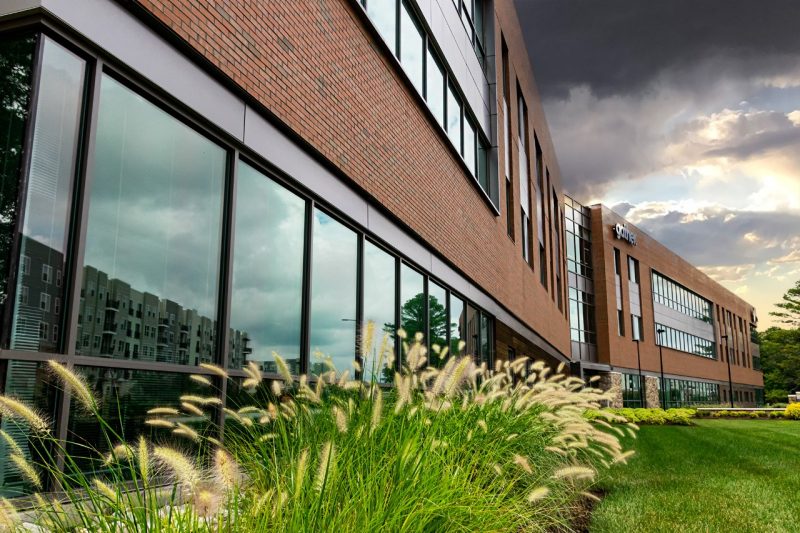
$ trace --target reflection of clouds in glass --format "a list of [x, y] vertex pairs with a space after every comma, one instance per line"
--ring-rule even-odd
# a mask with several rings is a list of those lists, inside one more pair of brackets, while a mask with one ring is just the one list
[[238, 175], [233, 267], [233, 291], [231, 305], [231, 327], [248, 333], [253, 351], [248, 359], [256, 361], [273, 361], [272, 350], [287, 359], [297, 359], [300, 353], [300, 336], [302, 289], [305, 201], [244, 163], [239, 163]]
[[395, 326], [395, 258], [366, 240], [364, 247], [364, 259], [363, 274], [364, 294], [363, 311], [365, 323], [371, 321], [375, 323], [375, 336], [372, 349], [367, 355], [363, 363], [364, 377], [365, 381], [373, 381], [373, 371], [377, 380], [387, 376], [378, 365], [379, 352], [384, 334], [388, 333], [393, 335]]
[[310, 362], [312, 370], [321, 361], [313, 355], [318, 350], [331, 357], [339, 371], [350, 369], [352, 374], [355, 347], [356, 309], [357, 242], [356, 234], [324, 213], [317, 210], [314, 214], [314, 227], [312, 261], [312, 282]]
[[31, 156], [30, 172], [23, 233], [28, 237], [41, 243], [54, 250], [63, 253], [66, 234], [67, 215], [70, 203], [70, 188], [75, 167], [78, 131], [80, 120], [85, 64], [83, 60], [44, 36], [39, 90], [36, 104], [37, 110]]
[[221, 219], [222, 193], [225, 170], [225, 151], [106, 75], [102, 81], [88, 226], [85, 262], [140, 289], [174, 301], [185, 307], [197, 309], [201, 315], [215, 317]]
[[394, 51], [396, 24], [396, 0], [370, 0], [367, 4], [367, 12], [369, 17], [384, 39]]
[[414, 20], [409, 12], [409, 8], [404, 2], [401, 7], [400, 26], [401, 28], [400, 61], [413, 83], [421, 94], [423, 90], [423, 62], [422, 58], [423, 48], [423, 37]]

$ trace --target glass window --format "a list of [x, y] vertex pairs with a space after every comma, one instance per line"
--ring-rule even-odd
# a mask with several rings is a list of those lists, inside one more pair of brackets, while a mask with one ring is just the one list
[[472, 356], [476, 359], [480, 357], [480, 348], [479, 344], [480, 338], [480, 313], [472, 306], [467, 303], [466, 310], [466, 316], [465, 339], [466, 343], [465, 350], [465, 354]]
[[[76, 168], [78, 141], [84, 85], [85, 62], [47, 37], [42, 36], [42, 60], [31, 151], [25, 207], [20, 246], [20, 253], [29, 259], [28, 271], [34, 275], [21, 273], [17, 283], [29, 286], [39, 297], [34, 294], [28, 304], [16, 302], [11, 333], [11, 349], [50, 352], [58, 351], [58, 346], [51, 336], [37, 336], [38, 322], [45, 322], [48, 329], [53, 330], [60, 321], [60, 317], [43, 314], [49, 311], [51, 297], [63, 297], [63, 288], [54, 284], [53, 271], [64, 270], [73, 178]], [[36, 303], [46, 301], [48, 306], [36, 308]]]
[[462, 352], [459, 349], [459, 343], [463, 341], [466, 342], [466, 317], [464, 301], [450, 292], [450, 316], [449, 320], [450, 336], [450, 352], [455, 355], [458, 355]]
[[[376, 380], [383, 383], [392, 382], [394, 377], [394, 372], [392, 368], [386, 368], [386, 361], [379, 361], [383, 337], [387, 335], [393, 339], [396, 332], [395, 315], [396, 259], [371, 242], [365, 241], [364, 245], [363, 286], [363, 314], [365, 322], [371, 321], [375, 323], [375, 334], [372, 348], [362, 363], [364, 380], [369, 381]], [[390, 342], [388, 346], [393, 354], [394, 343]]]
[[424, 76], [423, 67], [423, 55], [425, 52], [424, 37], [408, 4], [404, 1], [401, 6], [400, 23], [400, 61], [417, 90], [422, 94], [423, 90], [423, 80]]
[[[476, 173], [476, 130], [471, 120], [464, 120], [464, 137], [463, 156], [468, 168], [474, 176]], [[488, 194], [487, 186], [483, 188], [487, 190]]]
[[368, 0], [366, 8], [369, 17], [392, 51], [396, 55], [396, 34], [397, 0]]
[[452, 84], [448, 84], [447, 114], [447, 129], [448, 135], [459, 153], [461, 153], [461, 112], [462, 106], [460, 98], [458, 97]]
[[96, 315], [98, 324], [79, 325], [78, 339], [85, 334], [103, 336], [99, 350], [76, 348], [85, 355], [100, 355], [118, 358], [129, 356], [116, 344], [127, 337], [123, 322], [127, 315], [120, 310], [121, 301], [147, 306], [154, 311], [143, 317], [133, 316], [133, 324], [150, 327], [154, 334], [150, 339], [132, 340], [148, 360], [184, 364], [212, 361], [214, 357], [222, 201], [226, 170], [226, 151], [105, 74], [101, 83], [96, 146], [90, 166], [92, 178], [87, 227], [83, 288], [92, 287], [92, 294], [81, 301], [80, 315]]
[[301, 311], [304, 255], [306, 201], [246, 164], [240, 161], [238, 165], [233, 264], [233, 286], [231, 300], [231, 344], [229, 348], [230, 368], [242, 368], [248, 360], [258, 362], [264, 372], [277, 372], [272, 352], [278, 353], [285, 360], [293, 373], [300, 374]]
[[[39, 413], [51, 420], [55, 418], [56, 409], [57, 387], [52, 382], [52, 373], [41, 363], [30, 361], [0, 360], [0, 376], [4, 376], [0, 382], [0, 392], [36, 408]], [[19, 447], [27, 460], [36, 463], [43, 463], [53, 451], [44, 446], [26, 423], [3, 416], [0, 420], [0, 428], [8, 434]], [[0, 439], [0, 496], [11, 497], [31, 492], [36, 489], [21, 475], [13, 462], [8, 460], [11, 454], [4, 439]]]
[[312, 276], [310, 330], [310, 372], [317, 375], [328, 370], [324, 360], [330, 358], [339, 373], [349, 370], [352, 377], [354, 371], [356, 328], [357, 234], [320, 210], [315, 210], [312, 246]]
[[[30, 36], [0, 39], [0, 312], [4, 309], [7, 303], [7, 288], [12, 244], [15, 237], [21, 164], [25, 129], [29, 106], [33, 57], [35, 46], [35, 38]], [[21, 254], [20, 271], [22, 275], [30, 274], [30, 258]]]
[[491, 368], [492, 359], [491, 354], [492, 354], [493, 342], [492, 338], [493, 334], [491, 319], [485, 312], [480, 312], [480, 363], [486, 363]]
[[[447, 309], [447, 293], [445, 289], [437, 284], [429, 281], [429, 323], [430, 329], [428, 337], [431, 346], [436, 343], [441, 349], [447, 346], [448, 319], [449, 320]], [[429, 360], [432, 365], [437, 366], [443, 365], [447, 359], [441, 359], [431, 350], [429, 353]]]
[[[67, 451], [79, 467], [85, 470], [100, 467], [101, 454], [109, 450], [109, 438], [114, 445], [121, 439], [134, 444], [138, 436], [143, 435], [152, 441], [162, 444], [171, 440], [182, 443], [186, 442], [171, 434], [171, 430], [145, 425], [143, 421], [152, 417], [146, 412], [154, 407], [177, 406], [181, 395], [191, 394], [205, 396], [213, 394], [213, 390], [193, 382], [187, 374], [94, 367], [78, 367], [78, 372], [83, 375], [98, 401], [101, 417], [122, 439], [116, 438], [101, 427], [94, 415], [85, 411], [74, 400], [71, 406], [67, 440]], [[183, 423], [201, 433], [212, 431], [207, 418], [195, 415], [183, 414], [170, 420]]]
[[444, 70], [434, 53], [429, 47], [426, 67], [427, 71], [426, 82], [426, 99], [428, 104], [436, 119], [443, 128], [445, 125], [445, 77]]
[[412, 342], [416, 333], [420, 332], [425, 334], [425, 323], [426, 303], [424, 291], [424, 276], [404, 263], [401, 267], [401, 327], [406, 331], [408, 342]]

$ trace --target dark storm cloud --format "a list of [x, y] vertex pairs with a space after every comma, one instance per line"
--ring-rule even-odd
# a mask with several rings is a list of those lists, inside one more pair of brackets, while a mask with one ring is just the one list
[[[784, 71], [787, 56], [795, 56], [800, 48], [800, 33], [796, 30], [800, 15], [800, 2], [793, 0], [680, 0], [659, 1], [638, 0], [516, 0], [519, 17], [541, 92], [545, 98], [565, 98], [570, 87], [585, 84], [598, 96], [638, 93], [663, 71], [690, 72], [699, 77], [750, 77]], [[701, 73], [689, 67], [710, 58], [715, 58]], [[697, 81], [674, 79], [675, 83]]]

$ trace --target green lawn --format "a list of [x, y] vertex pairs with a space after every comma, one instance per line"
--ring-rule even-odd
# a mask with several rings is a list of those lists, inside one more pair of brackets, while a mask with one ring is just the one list
[[616, 467], [601, 480], [600, 488], [607, 493], [593, 512], [590, 531], [595, 532], [667, 532], [710, 531], [731, 532], [762, 531], [769, 532], [798, 531], [800, 527], [800, 422], [764, 420], [698, 420], [696, 426], [645, 426], [640, 429], [638, 440], [631, 442], [637, 454], [626, 465]]

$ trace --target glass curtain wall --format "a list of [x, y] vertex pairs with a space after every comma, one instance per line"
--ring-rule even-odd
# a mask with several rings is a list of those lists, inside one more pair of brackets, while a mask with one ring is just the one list
[[105, 74], [101, 80], [95, 153], [90, 165], [91, 184], [84, 264], [83, 297], [81, 303], [80, 354], [87, 355], [193, 365], [214, 360], [217, 340], [215, 336], [220, 255], [222, 202], [226, 172], [226, 151], [109, 76]]
[[394, 342], [396, 318], [395, 313], [396, 300], [395, 289], [397, 285], [396, 272], [396, 258], [374, 244], [365, 240], [363, 256], [363, 314], [365, 323], [370, 321], [375, 324], [375, 332], [372, 346], [368, 346], [362, 363], [363, 379], [370, 382], [374, 380], [380, 383], [390, 383], [394, 378], [394, 370], [387, 366], [387, 359], [394, 357]]
[[314, 212], [312, 244], [312, 274], [310, 328], [310, 373], [318, 375], [333, 368], [338, 372], [349, 371], [352, 376], [354, 371], [357, 320], [357, 256], [358, 242], [356, 233], [317, 208]]
[[233, 288], [231, 298], [229, 368], [241, 369], [248, 361], [256, 362], [263, 372], [277, 373], [274, 354], [280, 354], [294, 374], [300, 374], [303, 277], [305, 238], [306, 201], [247, 164], [238, 162], [233, 263]]
[[[95, 419], [66, 403], [50, 381], [45, 362], [54, 354], [75, 364], [95, 392], [106, 419], [129, 439], [142, 432], [155, 440], [168, 440], [168, 431], [141, 427], [147, 410], [195, 391], [189, 372], [215, 377], [199, 363], [227, 363], [234, 376], [244, 375], [238, 368], [253, 360], [265, 374], [275, 372], [274, 352], [287, 359], [291, 371], [320, 373], [332, 364], [341, 370], [353, 369], [361, 323], [371, 320], [377, 324], [376, 347], [386, 332], [391, 351], [397, 349], [393, 334], [399, 325], [457, 353], [461, 340], [478, 359], [492, 360], [494, 326], [492, 317], [404, 262], [395, 252], [382, 248], [313, 204], [313, 200], [248, 162], [231, 160], [238, 149], [154, 102], [122, 76], [105, 71], [89, 78], [91, 51], [82, 55], [59, 44], [58, 38], [40, 36], [0, 40], [0, 127], [0, 205], [0, 270], [4, 315], [2, 347], [16, 350], [0, 352], [0, 391], [33, 404], [52, 420], [66, 423], [53, 432], [65, 431], [72, 442], [69, 450], [81, 456], [81, 446], [106, 447]], [[6, 444], [0, 442], [0, 494], [16, 495], [30, 490], [7, 459]], [[0, 418], [0, 426], [33, 461], [47, 451], [33, 441], [31, 430]], [[90, 84], [99, 104], [89, 117], [84, 110]], [[395, 367], [378, 371], [378, 380], [390, 382]], [[181, 421], [205, 432], [200, 421], [187, 417]], [[239, 398], [242, 390], [231, 382], [228, 397]], [[21, 350], [29, 351], [24, 361], [12, 357]], [[367, 369], [376, 356], [375, 350], [364, 359]], [[79, 466], [94, 468], [88, 457]], [[87, 151], [88, 139], [94, 139], [93, 150]], [[68, 332], [76, 343], [67, 345]], [[89, 155], [82, 166], [80, 154]]]

